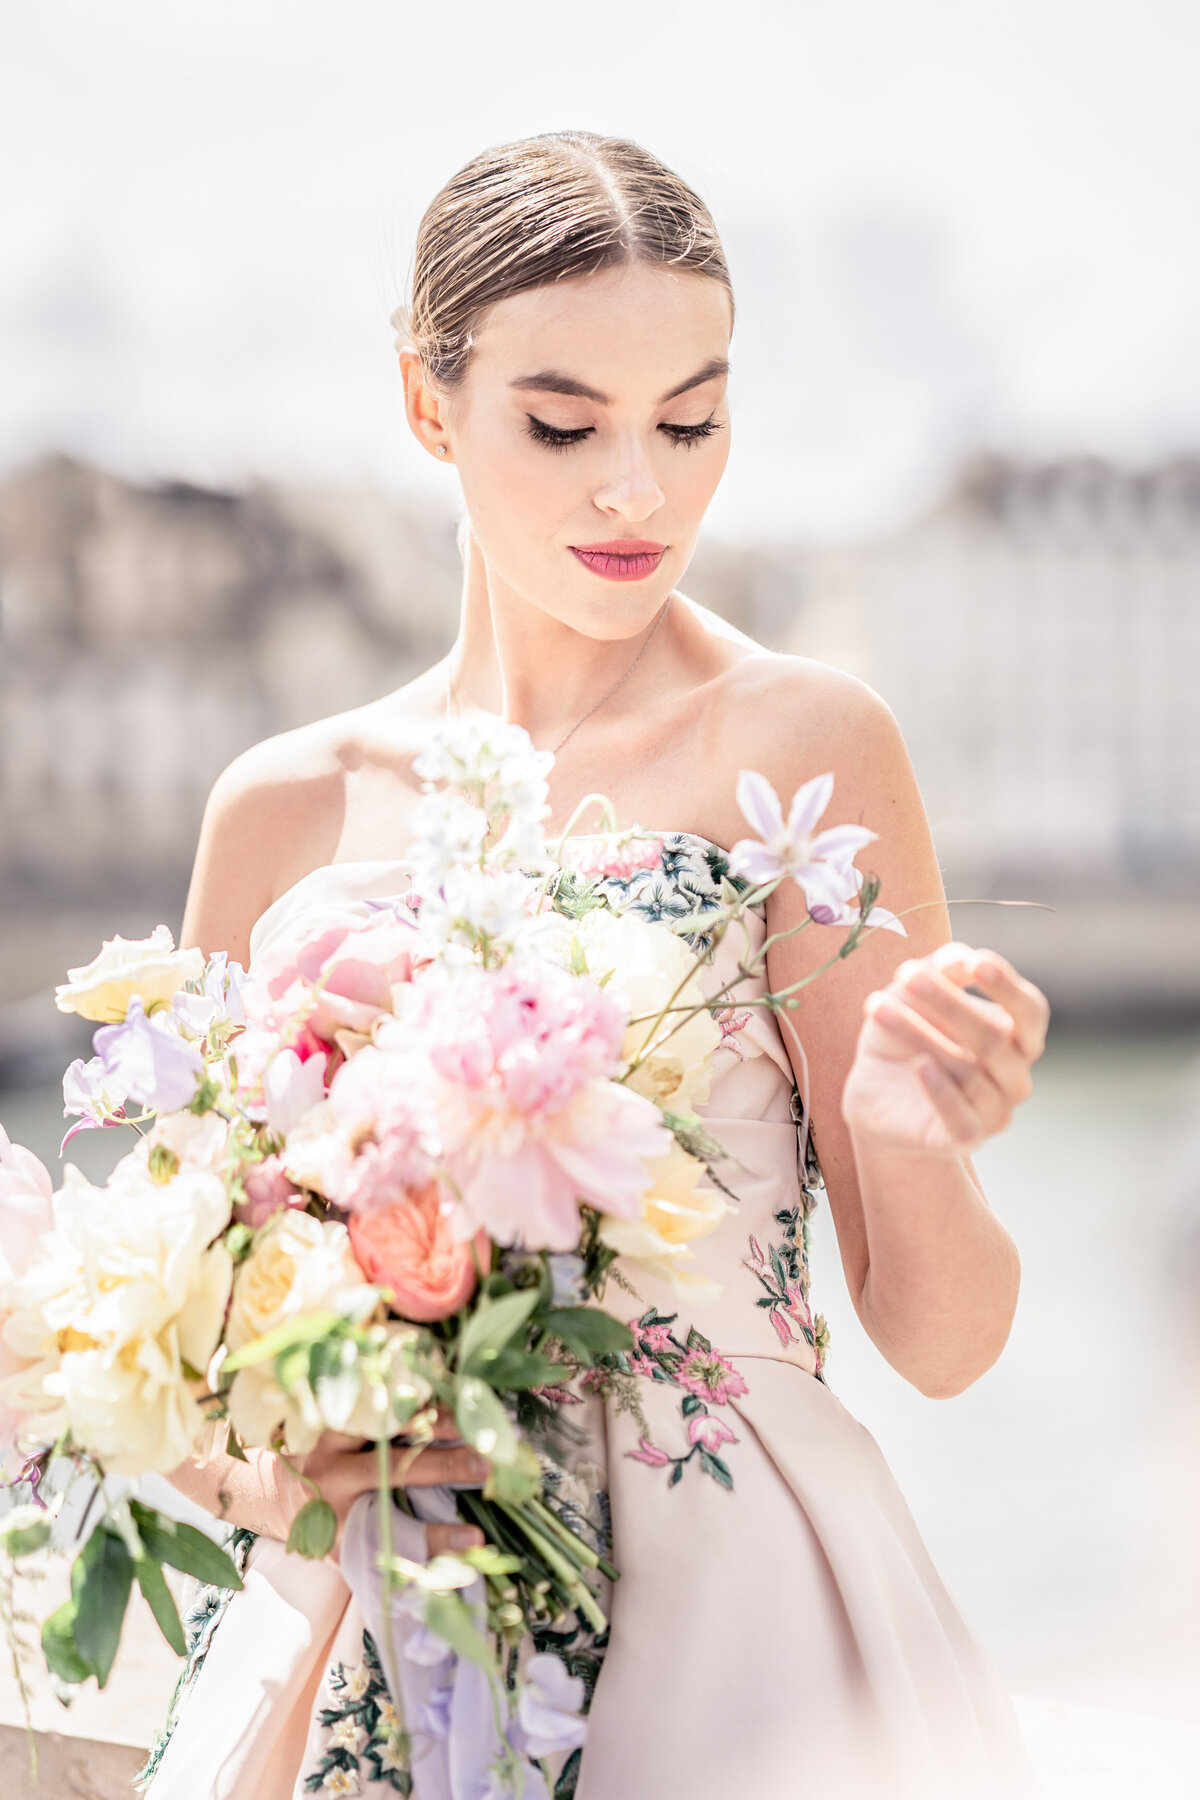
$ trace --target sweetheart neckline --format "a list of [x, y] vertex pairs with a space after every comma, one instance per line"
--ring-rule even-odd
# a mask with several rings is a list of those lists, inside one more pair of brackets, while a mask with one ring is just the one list
[[[407, 855], [397, 857], [348, 859], [321, 864], [308, 871], [274, 897], [257, 917], [251, 927], [247, 945], [252, 946], [253, 935], [264, 918], [285, 900], [315, 876], [328, 873], [335, 869], [351, 870], [392, 866], [403, 867], [408, 861]], [[646, 838], [683, 838], [718, 851], [727, 858], [731, 853], [729, 849], [702, 834], [684, 830], [663, 830], [652, 828], [638, 828]], [[572, 832], [565, 838], [567, 842], [598, 838], [609, 835], [601, 832]], [[253, 960], [252, 949], [248, 947], [248, 961]]]

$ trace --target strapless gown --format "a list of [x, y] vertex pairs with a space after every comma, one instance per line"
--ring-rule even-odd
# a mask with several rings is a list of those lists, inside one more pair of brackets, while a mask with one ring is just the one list
[[[723, 1013], [705, 1122], [736, 1161], [736, 1206], [712, 1235], [696, 1240], [694, 1270], [723, 1284], [719, 1299], [684, 1304], [669, 1286], [617, 1262], [636, 1295], [610, 1278], [604, 1305], [634, 1329], [639, 1348], [626, 1402], [571, 1384], [562, 1411], [579, 1430], [555, 1499], [621, 1571], [599, 1594], [611, 1624], [600, 1642], [583, 1625], [546, 1640], [586, 1682], [589, 1727], [584, 1748], [547, 1761], [556, 1800], [1001, 1800], [1034, 1791], [1010, 1696], [945, 1589], [875, 1440], [840, 1404], [824, 1375], [824, 1325], [810, 1310], [805, 1220], [816, 1196], [813, 1166], [798, 1167], [797, 1089], [774, 1015], [744, 1004], [762, 985], [744, 985]], [[287, 1800], [310, 1794], [422, 1794], [421, 1772], [396, 1753], [395, 1712], [362, 1617], [337, 1567], [289, 1556], [277, 1540], [240, 1538], [246, 1586], [233, 1597], [202, 1589], [191, 1612], [192, 1648], [166, 1735], [150, 1762], [149, 1800]], [[668, 834], [659, 864], [610, 884], [616, 898], [653, 918], [716, 906], [726, 853], [692, 834]], [[400, 900], [409, 882], [403, 860], [319, 867], [276, 900], [253, 927], [251, 962], [307, 909], [346, 903], [367, 911]], [[710, 993], [729, 978], [740, 950], [735, 926], [701, 976]], [[756, 912], [745, 927], [760, 945], [766, 925]]]

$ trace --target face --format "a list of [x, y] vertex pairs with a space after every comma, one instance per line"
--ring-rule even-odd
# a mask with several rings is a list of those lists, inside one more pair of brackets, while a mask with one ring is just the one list
[[493, 594], [499, 586], [588, 636], [610, 640], [635, 634], [651, 620], [687, 567], [703, 516], [727, 461], [729, 438], [726, 381], [731, 309], [726, 289], [715, 279], [653, 265], [631, 265], [520, 294], [495, 305], [477, 332], [465, 380], [447, 399], [419, 393], [419, 377], [406, 368], [410, 423], [428, 449], [443, 441], [459, 471], [472, 529], [486, 561]]

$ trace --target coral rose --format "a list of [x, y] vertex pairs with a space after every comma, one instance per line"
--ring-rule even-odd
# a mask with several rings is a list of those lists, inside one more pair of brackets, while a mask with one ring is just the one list
[[444, 1210], [441, 1188], [432, 1182], [381, 1210], [354, 1214], [348, 1226], [355, 1255], [370, 1280], [392, 1289], [396, 1311], [412, 1321], [429, 1322], [447, 1317], [463, 1306], [476, 1287], [477, 1275], [471, 1244], [485, 1273], [490, 1266], [490, 1240], [484, 1231], [477, 1232], [473, 1240], [459, 1241], [452, 1235], [450, 1211]]

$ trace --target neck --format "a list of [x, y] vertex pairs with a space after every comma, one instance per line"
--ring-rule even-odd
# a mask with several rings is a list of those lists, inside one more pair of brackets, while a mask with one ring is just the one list
[[[477, 708], [523, 726], [539, 748], [550, 748], [624, 675], [659, 620], [661, 608], [635, 636], [607, 639], [589, 637], [527, 602], [490, 570], [473, 536], [467, 540], [459, 633], [448, 657], [450, 681], [458, 708], [465, 713]], [[621, 696], [625, 704], [644, 671], [635, 670]], [[662, 620], [663, 634], [669, 629], [669, 620]]]

